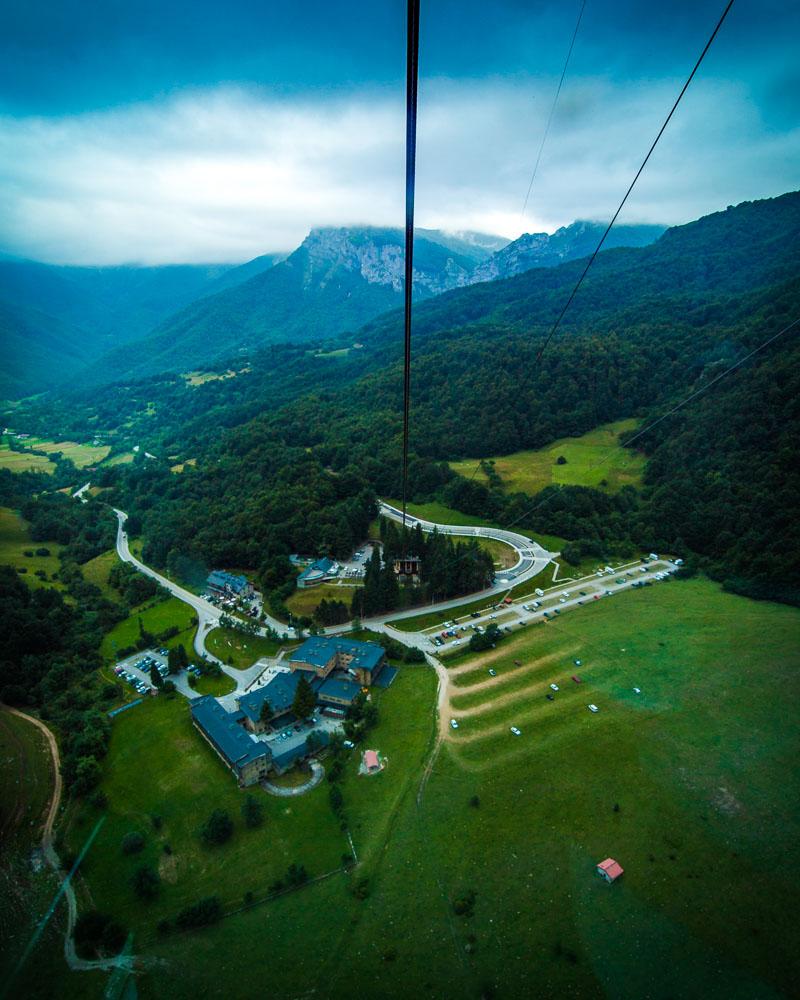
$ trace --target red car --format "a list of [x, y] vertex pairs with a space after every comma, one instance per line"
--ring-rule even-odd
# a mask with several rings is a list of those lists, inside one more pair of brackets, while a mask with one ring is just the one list
[[577, 684], [581, 684], [582, 682], [581, 678], [576, 675], [572, 675], [572, 680]]

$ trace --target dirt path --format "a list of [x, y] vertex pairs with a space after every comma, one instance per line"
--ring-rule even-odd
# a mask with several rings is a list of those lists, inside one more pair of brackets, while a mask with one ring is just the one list
[[66, 881], [68, 877], [64, 872], [53, 844], [53, 832], [62, 796], [63, 785], [60, 769], [60, 755], [54, 734], [41, 720], [10, 707], [4, 706], [5, 710], [35, 726], [43, 733], [50, 749], [54, 768], [54, 787], [49, 809], [43, 828], [41, 847], [43, 856], [54, 872], [62, 881], [68, 908], [67, 925], [65, 933], [64, 953], [68, 966], [74, 971], [108, 970], [116, 968], [130, 968], [136, 960], [133, 956], [122, 955], [107, 959], [85, 960], [78, 957], [75, 949], [73, 933], [77, 917], [77, 899], [71, 883]]

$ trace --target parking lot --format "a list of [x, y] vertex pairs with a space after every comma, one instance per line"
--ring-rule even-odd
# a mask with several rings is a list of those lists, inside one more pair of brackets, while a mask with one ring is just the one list
[[167, 661], [167, 649], [151, 649], [138, 652], [127, 658], [118, 662], [114, 668], [114, 672], [122, 682], [127, 684], [140, 695], [151, 695], [157, 692], [152, 683], [150, 673], [153, 664], [164, 679], [169, 678], [183, 694], [189, 697], [196, 697], [196, 693], [189, 687], [188, 676], [192, 674], [199, 677], [201, 673], [200, 669], [193, 664], [174, 675], [169, 675]]

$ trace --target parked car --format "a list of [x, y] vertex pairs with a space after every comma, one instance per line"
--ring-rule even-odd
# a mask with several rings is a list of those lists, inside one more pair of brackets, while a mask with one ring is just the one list
[[596, 713], [599, 711], [598, 707], [594, 704], [590, 704], [589, 703], [588, 708], [592, 713]]
[[571, 679], [577, 684], [581, 684], [582, 682], [581, 678], [577, 675], [573, 675]]
[[493, 668], [489, 668], [488, 672], [490, 676], [494, 677], [495, 675], [496, 677], [496, 670]]
[[516, 727], [511, 725], [510, 729], [511, 733], [516, 736], [521, 736], [521, 731]]
[[344, 740], [343, 742], [343, 746], [348, 749], [353, 749], [355, 745], [352, 741], [348, 740]]
[[641, 690], [640, 688], [635, 686], [633, 689], [634, 693], [639, 694], [641, 694]]
[[458, 729], [459, 727], [457, 720], [451, 718], [450, 723], [450, 727], [454, 730]]
[[559, 686], [555, 683], [550, 683], [550, 687], [553, 691], [557, 691], [559, 690]]
[[554, 701], [554, 696], [551, 692], [546, 694], [546, 699], [550, 701]]
[[471, 614], [472, 619], [473, 618], [479, 618], [481, 613], [477, 611], [473, 611]]

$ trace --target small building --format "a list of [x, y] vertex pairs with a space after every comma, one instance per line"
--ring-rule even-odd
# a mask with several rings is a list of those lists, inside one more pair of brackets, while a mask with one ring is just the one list
[[251, 597], [255, 591], [252, 585], [244, 576], [234, 575], [221, 570], [215, 570], [210, 573], [207, 579], [207, 588], [219, 594], [245, 598]]
[[614, 882], [623, 874], [624, 870], [618, 862], [612, 858], [608, 858], [597, 865], [597, 873], [605, 880], [610, 883]]
[[340, 565], [328, 558], [321, 558], [308, 565], [298, 577], [296, 586], [300, 589], [305, 589], [337, 578], [340, 571]]
[[364, 753], [363, 760], [364, 766], [368, 774], [376, 773], [381, 770], [381, 763], [377, 751], [371, 750], [366, 750]]
[[251, 786], [267, 775], [272, 765], [272, 754], [268, 746], [251, 735], [239, 724], [242, 717], [242, 712], [230, 713], [212, 696], [207, 695], [191, 701], [191, 714], [193, 724], [237, 779], [240, 786]]
[[374, 643], [336, 637], [315, 636], [306, 640], [290, 657], [289, 665], [292, 670], [304, 670], [324, 679], [336, 669], [348, 674], [361, 686], [371, 686], [386, 663], [385, 650]]
[[421, 565], [422, 561], [420, 557], [416, 556], [406, 556], [393, 560], [394, 571], [397, 576], [416, 583], [420, 581]]

